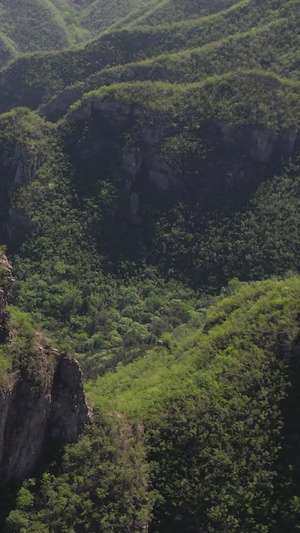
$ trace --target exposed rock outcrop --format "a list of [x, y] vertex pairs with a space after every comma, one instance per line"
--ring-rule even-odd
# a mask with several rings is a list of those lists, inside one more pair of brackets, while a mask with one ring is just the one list
[[[108, 150], [115, 152], [115, 161], [126, 175], [126, 189], [128, 193], [128, 203], [132, 216], [136, 217], [139, 201], [139, 190], [138, 183], [140, 179], [151, 182], [159, 192], [165, 193], [180, 186], [180, 182], [177, 170], [166, 161], [161, 149], [161, 145], [165, 134], [164, 125], [157, 121], [152, 121], [149, 116], [149, 122], [139, 126], [131, 138], [132, 124], [138, 124], [141, 113], [140, 107], [134, 104], [107, 99], [100, 99], [96, 98], [86, 102], [81, 106], [70, 112], [69, 117], [71, 121], [92, 121], [102, 129], [104, 134], [100, 134], [98, 139], [90, 139], [80, 143], [77, 147], [79, 157], [86, 159], [97, 159]], [[124, 138], [128, 139], [124, 143]]]
[[69, 87], [55, 96], [50, 101], [45, 104], [42, 104], [39, 109], [39, 114], [45, 117], [48, 121], [56, 122], [65, 115], [71, 105], [75, 102], [83, 95], [83, 89], [80, 85], [79, 87]]
[[[34, 347], [33, 362], [25, 372], [21, 370], [15, 365], [0, 389], [0, 484], [4, 484], [14, 479], [19, 479], [31, 473], [43, 453], [46, 443], [53, 439], [58, 439], [63, 442], [68, 443], [76, 442], [80, 434], [89, 420], [89, 414], [83, 391], [82, 380], [82, 375], [77, 361], [58, 352], [41, 333], [37, 333]], [[1, 293], [0, 318], [1, 332], [7, 330], [8, 315], [5, 310], [5, 305], [9, 287], [11, 283], [11, 268], [4, 255], [1, 259], [1, 266], [7, 270], [7, 283]], [[11, 343], [15, 341], [12, 335]]]
[[0, 392], [0, 483], [3, 484], [13, 479], [19, 479], [27, 475], [32, 471], [43, 452], [46, 442], [54, 438], [66, 443], [76, 442], [88, 421], [88, 411], [84, 396], [81, 380], [81, 372], [77, 362], [52, 351], [48, 347], [48, 351], [42, 350], [35, 356], [46, 358], [45, 367], [46, 376], [42, 376], [37, 373], [31, 373], [26, 376], [16, 377], [11, 385]]
[[21, 244], [26, 236], [31, 230], [31, 223], [28, 217], [19, 209], [11, 206], [11, 199], [17, 188], [21, 186], [27, 185], [35, 179], [36, 173], [42, 164], [42, 160], [38, 148], [33, 144], [29, 145], [18, 142], [11, 151], [3, 152], [0, 156], [0, 169], [1, 175], [0, 190], [3, 206], [4, 220], [0, 221], [0, 229], [4, 240], [16, 247]]
[[0, 344], [4, 342], [8, 339], [9, 335], [8, 322], [7, 324], [8, 316], [5, 307], [6, 307], [8, 294], [13, 282], [12, 272], [12, 268], [8, 261], [6, 256], [0, 250]]
[[[72, 149], [71, 155], [76, 161], [78, 168], [89, 165], [91, 175], [95, 168], [95, 179], [99, 174], [99, 167], [105, 175], [120, 174], [124, 177], [121, 202], [123, 211], [135, 224], [141, 220], [149, 202], [149, 187], [153, 189], [158, 201], [159, 195], [174, 194], [188, 194], [192, 202], [200, 202], [210, 208], [218, 208], [244, 194], [277, 171], [282, 159], [288, 159], [300, 146], [300, 132], [294, 129], [289, 129], [274, 131], [265, 126], [253, 125], [233, 125], [218, 121], [206, 123], [188, 131], [188, 143], [180, 155], [181, 160], [176, 160], [176, 141], [180, 147], [184, 139], [180, 134], [183, 127], [181, 123], [170, 120], [151, 110], [143, 109], [135, 103], [93, 96], [83, 100], [82, 104], [69, 112], [68, 119], [76, 125], [76, 130], [80, 130], [80, 123], [84, 123], [83, 130], [88, 132], [84, 137], [78, 139]], [[173, 144], [172, 152], [168, 153], [167, 144]], [[185, 128], [191, 127], [185, 123]]]
[[[79, 197], [90, 193], [95, 183], [108, 179], [116, 189], [114, 199], [107, 209], [101, 229], [102, 234], [115, 223], [117, 234], [121, 228], [129, 234], [132, 227], [148, 225], [151, 236], [151, 220], [155, 217], [158, 206], [170, 206], [183, 197], [191, 210], [201, 207], [201, 216], [207, 211], [222, 209], [232, 205], [242, 205], [259, 183], [273, 176], [279, 169], [283, 159], [287, 159], [300, 148], [300, 132], [294, 128], [275, 131], [265, 126], [254, 124], [232, 124], [219, 120], [194, 123], [179, 115], [173, 118], [158, 111], [142, 107], [136, 103], [108, 97], [91, 96], [84, 98], [81, 104], [70, 111], [66, 118], [70, 123], [70, 138], [66, 135], [66, 150], [73, 164], [76, 174], [74, 186], [78, 186]], [[0, 154], [0, 170], [5, 178], [0, 184], [0, 204], [2, 198], [4, 219], [0, 225], [4, 241], [17, 249], [31, 231], [31, 220], [17, 208], [11, 206], [11, 195], [16, 187], [26, 185], [35, 179], [36, 173], [42, 163], [41, 158], [34, 144], [24, 146], [18, 144], [8, 153]]]

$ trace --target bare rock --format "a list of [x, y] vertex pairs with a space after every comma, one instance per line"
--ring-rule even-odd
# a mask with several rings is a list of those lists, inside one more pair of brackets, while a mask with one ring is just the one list
[[[32, 362], [26, 371], [20, 369], [16, 361], [13, 370], [1, 376], [0, 395], [0, 484], [4, 485], [11, 480], [20, 479], [30, 474], [43, 454], [46, 443], [54, 439], [67, 443], [75, 443], [90, 419], [90, 415], [84, 395], [82, 381], [82, 375], [78, 362], [73, 358], [60, 354], [43, 334], [37, 332], [32, 357]], [[13, 336], [10, 340], [8, 326], [8, 316], [5, 307], [9, 290], [13, 281], [10, 264], [4, 254], [0, 258], [1, 279], [0, 300], [0, 342], [14, 342]]]
[[76, 442], [78, 437], [85, 427], [88, 417], [88, 413], [82, 385], [82, 374], [78, 362], [72, 358], [62, 357], [59, 363], [54, 376], [51, 400], [51, 436], [69, 443]]
[[36, 351], [36, 365], [41, 368], [24, 376], [16, 375], [11, 384], [1, 391], [0, 396], [0, 481], [2, 485], [14, 479], [21, 479], [25, 476], [30, 474], [43, 454], [46, 443], [54, 439], [58, 440], [64, 443], [72, 443], [76, 442], [90, 418], [89, 411], [85, 400], [82, 383], [82, 375], [77, 361], [53, 351], [48, 347]]

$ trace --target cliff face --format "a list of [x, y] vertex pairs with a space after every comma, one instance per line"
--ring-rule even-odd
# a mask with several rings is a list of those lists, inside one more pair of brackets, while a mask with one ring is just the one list
[[[90, 176], [94, 171], [96, 180], [100, 171], [107, 175], [117, 174], [123, 176], [123, 184], [121, 204], [127, 203], [126, 211], [134, 222], [139, 222], [145, 211], [145, 206], [149, 201], [149, 189], [154, 191], [154, 206], [160, 195], [173, 194], [178, 197], [183, 194], [193, 202], [197, 201], [209, 203], [210, 208], [221, 207], [241, 196], [277, 171], [282, 160], [290, 157], [300, 147], [300, 132], [294, 129], [288, 129], [276, 131], [259, 125], [250, 125], [233, 126], [225, 122], [219, 121], [204, 123], [194, 130], [187, 124], [177, 123], [155, 112], [143, 110], [137, 104], [102, 98], [92, 97], [68, 114], [68, 120], [75, 125], [75, 131], [85, 131], [84, 136], [77, 138], [71, 147], [70, 152], [79, 169], [89, 166]], [[181, 129], [187, 130], [190, 143], [184, 152], [181, 147], [185, 140]], [[172, 149], [168, 151], [170, 144]]]
[[11, 243], [16, 247], [22, 242], [31, 229], [31, 224], [29, 220], [20, 209], [11, 206], [11, 201], [17, 189], [21, 186], [27, 185], [34, 179], [41, 164], [41, 156], [37, 147], [33, 144], [30, 145], [18, 142], [9, 149], [4, 149], [0, 155], [0, 171], [1, 175], [0, 186], [0, 193], [1, 197], [0, 204], [0, 210], [2, 221], [0, 218], [0, 231], [5, 241]]
[[[54, 439], [67, 443], [76, 442], [89, 419], [88, 410], [84, 395], [82, 384], [82, 375], [77, 361], [59, 353], [56, 349], [52, 348], [47, 339], [41, 334], [37, 332], [34, 347], [34, 363], [25, 371], [20, 370], [17, 365], [13, 365], [13, 369], [0, 392], [0, 483], [4, 484], [13, 479], [20, 479], [30, 473], [43, 453], [45, 444]], [[11, 283], [11, 270], [6, 260], [2, 258], [2, 265], [6, 264], [9, 283], [3, 291], [0, 312], [1, 331], [6, 333], [8, 317], [5, 308], [9, 284]]]
[[6, 311], [6, 307], [8, 294], [13, 282], [12, 272], [12, 268], [7, 259], [5, 255], [0, 253], [0, 344], [4, 342], [8, 339], [9, 335], [8, 322], [8, 315]]
[[[81, 373], [78, 363], [57, 353], [46, 352], [41, 350], [36, 357], [45, 357], [44, 361], [47, 378], [42, 384], [38, 374], [32, 373], [24, 377], [16, 379], [12, 385], [1, 392], [0, 401], [0, 478], [2, 484], [14, 479], [19, 479], [29, 474], [42, 454], [46, 442], [54, 438], [67, 443], [76, 442], [79, 436], [88, 420], [88, 413], [81, 382]], [[48, 364], [51, 368], [51, 372], [49, 372]]]
[[[210, 210], [222, 208], [229, 204], [236, 204], [261, 182], [277, 172], [283, 159], [288, 159], [300, 146], [300, 133], [294, 128], [275, 131], [267, 127], [252, 124], [233, 126], [223, 121], [207, 122], [195, 127], [190, 125], [188, 119], [145, 109], [135, 103], [106, 98], [90, 97], [66, 116], [67, 131], [63, 131], [66, 151], [77, 175], [74, 183], [78, 196], [89, 196], [93, 187], [98, 180], [109, 180], [118, 189], [111, 211], [110, 227], [113, 222], [122, 226], [126, 223], [143, 226], [155, 215], [158, 205], [172, 204], [173, 199], [183, 198], [192, 210], [198, 204]], [[44, 162], [39, 143], [33, 140], [25, 143], [20, 140], [0, 148], [0, 240], [16, 250], [31, 231], [32, 223], [15, 201], [20, 187], [25, 187], [35, 179]]]

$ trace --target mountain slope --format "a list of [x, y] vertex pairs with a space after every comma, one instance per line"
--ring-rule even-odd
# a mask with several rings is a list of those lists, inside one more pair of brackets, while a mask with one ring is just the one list
[[119, 24], [123, 25], [123, 20], [126, 16], [130, 19], [135, 12], [142, 8], [147, 13], [152, 5], [157, 3], [157, 0], [129, 0], [125, 2], [121, 0], [96, 0], [91, 2], [81, 11], [80, 18], [80, 24], [94, 35], [96, 35], [108, 29], [112, 26], [119, 23]]
[[[295, 462], [297, 455], [298, 418], [299, 412], [296, 402], [299, 397], [299, 303], [300, 287], [298, 277], [286, 280], [247, 284], [231, 283], [226, 296], [207, 312], [207, 318], [201, 331], [174, 331], [165, 345], [158, 346], [139, 361], [110, 373], [87, 387], [95, 402], [125, 421], [128, 414], [136, 428], [143, 426], [145, 433], [146, 455], [151, 467], [151, 488], [155, 489], [157, 497], [150, 532], [173, 532], [179, 515], [186, 530], [202, 527], [205, 531], [231, 533], [260, 531], [281, 533], [286, 530], [295, 531], [298, 518], [299, 487], [298, 483], [299, 467]], [[43, 481], [43, 509], [39, 507], [41, 501], [38, 495], [28, 508], [18, 507], [30, 524], [27, 531], [34, 531], [52, 524], [55, 533], [71, 523], [76, 530], [88, 531], [90, 511], [83, 508], [78, 496], [84, 488], [83, 477], [76, 482], [68, 473], [69, 467], [78, 477], [78, 458], [83, 458], [88, 441], [82, 441], [81, 445], [68, 454], [62, 470], [56, 477], [46, 474]], [[91, 469], [91, 460], [86, 458], [80, 472]], [[58, 514], [56, 506], [65, 501], [65, 512]], [[103, 467], [107, 477], [97, 482], [102, 485], [108, 477], [105, 461]], [[102, 522], [97, 522], [92, 530], [101, 531]], [[71, 482], [73, 490], [71, 494], [63, 486]], [[99, 490], [94, 501], [98, 502], [104, 490]], [[131, 519], [131, 505], [127, 512], [127, 521]], [[124, 481], [122, 474], [117, 485]], [[118, 531], [111, 525], [109, 531]], [[114, 498], [110, 506], [115, 509]], [[137, 531], [143, 531], [141, 523]], [[138, 497], [136, 506], [142, 502]], [[108, 513], [107, 525], [111, 517]]]
[[[164, 81], [172, 83], [191, 83], [202, 80], [214, 75], [218, 75], [239, 69], [261, 69], [294, 79], [299, 79], [298, 56], [298, 40], [294, 38], [298, 22], [292, 23], [285, 18], [242, 34], [237, 34], [199, 48], [161, 55], [154, 58], [125, 65], [101, 70], [99, 73], [90, 76], [83, 82], [77, 84], [59, 94], [51, 101], [42, 107], [41, 112], [45, 114], [48, 119], [56, 121], [67, 111], [68, 107], [88, 91], [103, 85], [109, 85], [115, 83], [150, 80], [155, 81]], [[287, 46], [287, 35], [290, 35], [291, 47]]]
[[[284, 74], [288, 75], [288, 66], [294, 61], [297, 66], [297, 27], [299, 16], [298, 2], [283, 2], [280, 7], [274, 0], [259, 8], [254, 1], [245, 2], [226, 12], [192, 22], [164, 27], [138, 29], [108, 33], [83, 47], [60, 53], [43, 55], [33, 55], [19, 59], [0, 72], [1, 104], [1, 111], [5, 111], [16, 105], [24, 105], [35, 108], [69, 85], [82, 81], [92, 74], [104, 68], [140, 60], [152, 56], [197, 46], [203, 46], [212, 41], [218, 41], [224, 34], [232, 35], [262, 24], [271, 20], [275, 23], [270, 28], [272, 39], [268, 42], [268, 26], [262, 36], [263, 42], [260, 42], [260, 34], [252, 30], [248, 36], [234, 38], [228, 42], [229, 49], [226, 58], [227, 69], [233, 70], [239, 66], [242, 59], [244, 65], [247, 61], [246, 54], [243, 59], [238, 52], [240, 44], [256, 66], [259, 60], [254, 60], [258, 50], [261, 57], [263, 49], [271, 68], [278, 62], [281, 66], [282, 46], [282, 36], [276, 26], [276, 19], [287, 33], [285, 43], [287, 49], [285, 53], [287, 67]], [[210, 72], [214, 70], [214, 65], [218, 58], [216, 54], [207, 59], [211, 62]], [[216, 42], [212, 47], [212, 52], [222, 51], [222, 46]], [[185, 72], [181, 72], [180, 81], [185, 82]], [[241, 58], [239, 63], [235, 64], [235, 55]], [[148, 75], [145, 79], [151, 79], [151, 69]], [[253, 51], [251, 47], [252, 37], [254, 41]], [[162, 68], [161, 77], [165, 74]], [[178, 58], [180, 67], [180, 55]]]
[[64, 21], [59, 12], [50, 1], [30, 0], [26, 2], [26, 6], [19, 0], [4, 0], [1, 4], [0, 17], [0, 24], [7, 37], [16, 43], [18, 50], [24, 52], [29, 51], [55, 49], [63, 48], [69, 45], [70, 41]]
[[[244, 0], [240, 2], [177, 0], [130, 3], [132, 10], [124, 17], [124, 2], [54, 0], [51, 4], [70, 40], [75, 42], [85, 24], [83, 36], [96, 35], [95, 40], [64, 50], [28, 53], [0, 70], [0, 122], [0, 241], [7, 244], [17, 280], [12, 293], [12, 303], [31, 315], [37, 329], [55, 340], [61, 353], [75, 352], [85, 373], [86, 390], [99, 410], [91, 427], [77, 445], [64, 449], [52, 449], [49, 457], [22, 487], [6, 487], [1, 495], [0, 529], [17, 533], [110, 532], [166, 533], [200, 531], [207, 533], [297, 533], [299, 521], [299, 278], [291, 272], [299, 272], [300, 212], [300, 159], [299, 0]], [[6, 337], [6, 353], [0, 353], [5, 379], [10, 376], [8, 355], [15, 345]], [[27, 359], [26, 342], [20, 363], [32, 363], [32, 351]], [[6, 52], [14, 56], [15, 50], [8, 41]]]
[[[159, 289], [161, 294], [169, 293], [170, 309], [158, 304], [162, 312], [157, 324], [147, 303], [143, 304], [143, 282], [137, 294], [128, 293], [128, 300], [117, 297], [116, 292], [124, 290], [110, 276], [117, 276], [142, 277], [146, 265], [158, 270], [159, 274], [191, 285], [195, 288], [214, 292], [234, 276], [250, 279], [282, 274], [289, 269], [299, 270], [299, 257], [295, 251], [299, 234], [298, 186], [299, 168], [294, 154], [299, 148], [299, 82], [287, 82], [261, 72], [238, 73], [187, 86], [156, 83], [126, 84], [102, 89], [85, 97], [65, 118], [57, 128], [25, 110], [9, 113], [2, 118], [1, 161], [3, 206], [1, 212], [2, 237], [17, 252], [24, 241], [21, 257], [14, 259], [19, 280], [15, 298], [28, 312], [33, 311], [60, 341], [71, 343], [89, 374], [140, 356], [148, 343], [155, 343], [163, 331], [173, 327], [177, 319], [186, 320], [185, 307], [176, 311], [176, 318], [171, 318], [177, 292], [168, 286]], [[102, 285], [106, 303], [95, 295]], [[284, 168], [289, 157], [295, 158], [294, 165]], [[104, 271], [108, 276], [110, 289], [105, 288]], [[117, 308], [116, 314], [104, 308]]]
[[134, 25], [139, 24], [152, 25], [154, 26], [158, 24], [167, 23], [209, 16], [209, 15], [226, 9], [236, 4], [239, 4], [239, 0], [214, 0], [208, 3], [204, 0], [202, 1], [180, 0], [161, 0], [151, 9], [143, 15], [139, 16], [134, 20]]

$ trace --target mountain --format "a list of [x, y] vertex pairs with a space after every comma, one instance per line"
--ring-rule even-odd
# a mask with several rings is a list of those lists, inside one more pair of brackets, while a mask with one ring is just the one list
[[[298, 35], [299, 11], [297, 2], [279, 2], [272, 0], [261, 5], [253, 0], [238, 3], [231, 8], [207, 17], [189, 21], [154, 27], [131, 28], [112, 32], [108, 32], [86, 45], [64, 52], [44, 55], [36, 54], [18, 59], [0, 72], [1, 106], [2, 113], [17, 105], [24, 105], [34, 109], [67, 87], [79, 83], [79, 93], [75, 90], [73, 100], [68, 98], [65, 110], [84, 92], [119, 81], [142, 81], [195, 82], [216, 74], [222, 74], [239, 68], [268, 70], [288, 78], [298, 79]], [[148, 58], [150, 62], [140, 62]], [[119, 65], [127, 65], [123, 70]], [[64, 92], [60, 97], [64, 101]]]
[[[300, 239], [299, 168], [300, 133], [299, 0], [235, 1], [156, 0], [123, 2], [57, 0], [42, 2], [32, 1], [24, 6], [17, 2], [1, 3], [2, 36], [0, 85], [0, 236], [14, 269], [15, 280], [10, 295], [11, 310], [4, 311], [8, 325], [1, 340], [3, 396], [16, 387], [38, 397], [56, 398], [56, 377], [44, 389], [40, 387], [40, 367], [56, 345], [62, 361], [80, 373], [70, 353], [76, 357], [84, 373], [84, 388], [94, 413], [89, 428], [80, 422], [72, 440], [61, 434], [48, 450], [41, 446], [34, 461], [1, 490], [0, 530], [22, 533], [98, 532], [203, 533], [274, 533], [297, 532], [299, 520], [298, 413], [299, 379], [299, 245]], [[4, 418], [8, 434], [20, 418], [30, 428], [31, 408], [22, 410], [23, 396]], [[56, 407], [71, 395], [78, 406], [70, 381], [62, 375]], [[6, 441], [3, 465], [8, 457], [13, 439]], [[52, 423], [50, 414], [42, 423], [49, 428]], [[15, 341], [15, 331], [21, 329], [21, 341]], [[24, 456], [30, 455], [30, 446], [24, 445]], [[5, 294], [6, 280], [0, 280]]]

